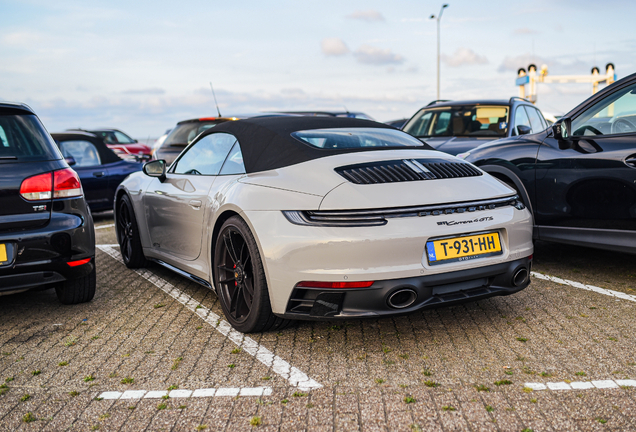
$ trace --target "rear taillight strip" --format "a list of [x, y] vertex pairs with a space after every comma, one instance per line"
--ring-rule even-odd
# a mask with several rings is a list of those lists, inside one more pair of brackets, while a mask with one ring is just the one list
[[82, 196], [82, 188], [78, 174], [70, 168], [66, 168], [60, 170], [36, 175], [25, 179], [22, 183], [20, 189], [20, 195], [27, 200], [34, 201], [50, 200], [52, 198], [66, 198]]

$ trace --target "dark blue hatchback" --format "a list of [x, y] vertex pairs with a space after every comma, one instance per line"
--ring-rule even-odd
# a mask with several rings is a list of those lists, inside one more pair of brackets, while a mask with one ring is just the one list
[[144, 165], [140, 162], [134, 162], [123, 160], [107, 147], [102, 138], [94, 134], [86, 132], [66, 132], [62, 133], [53, 133], [52, 136], [66, 160], [79, 175], [86, 199], [91, 211], [95, 212], [112, 210], [115, 191], [119, 185], [129, 174], [141, 170]]

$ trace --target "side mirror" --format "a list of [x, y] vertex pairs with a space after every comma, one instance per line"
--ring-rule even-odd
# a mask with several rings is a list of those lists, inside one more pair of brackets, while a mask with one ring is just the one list
[[532, 131], [531, 127], [530, 127], [526, 125], [518, 125], [517, 127], [518, 135], [523, 135], [530, 134]]
[[571, 135], [571, 119], [566, 117], [560, 119], [552, 126], [552, 130], [555, 138], [558, 142], [559, 148], [563, 150], [571, 148], [571, 143], [570, 139]]
[[560, 119], [552, 125], [552, 129], [554, 134], [554, 137], [558, 140], [569, 140], [571, 136], [571, 119], [566, 117]]
[[69, 166], [72, 166], [76, 164], [76, 161], [74, 157], [72, 156], [68, 156], [64, 158], [66, 159], [65, 160]]
[[146, 163], [143, 167], [143, 173], [151, 177], [157, 177], [162, 183], [166, 178], [166, 164], [165, 160], [157, 160]]

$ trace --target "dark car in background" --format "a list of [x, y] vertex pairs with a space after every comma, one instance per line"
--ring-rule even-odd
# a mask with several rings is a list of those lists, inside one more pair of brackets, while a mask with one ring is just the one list
[[138, 140], [134, 139], [119, 129], [105, 128], [101, 129], [86, 130], [84, 129], [70, 129], [67, 131], [78, 131], [91, 133], [103, 139], [104, 143], [117, 154], [120, 158], [124, 159], [141, 161], [150, 160], [152, 153], [152, 148], [145, 144], [139, 142]]
[[204, 117], [180, 121], [168, 134], [160, 145], [154, 148], [152, 158], [156, 160], [165, 160], [168, 167], [186, 147], [201, 133], [224, 122], [257, 117], [278, 116], [284, 116], [289, 114], [279, 113], [257, 113], [255, 114], [242, 114], [233, 116], [221, 117]]
[[221, 123], [228, 121], [238, 120], [238, 117], [205, 117], [180, 121], [170, 132], [160, 146], [153, 151], [153, 159], [159, 160], [164, 159], [169, 166], [187, 145], [191, 142], [201, 133]]
[[513, 97], [508, 100], [435, 101], [420, 110], [401, 128], [406, 132], [424, 141], [435, 149], [454, 155], [468, 151], [487, 142], [502, 138], [541, 132], [547, 128], [548, 124], [540, 110], [527, 100], [517, 97]]
[[36, 289], [55, 288], [58, 299], [64, 304], [73, 304], [89, 301], [94, 297], [96, 282], [94, 225], [89, 208], [85, 201], [79, 177], [69, 166], [34, 112], [26, 104], [0, 103], [0, 295]]
[[79, 175], [87, 202], [93, 212], [112, 210], [115, 191], [121, 182], [130, 174], [141, 170], [144, 164], [122, 159], [106, 145], [101, 137], [95, 134], [86, 132], [66, 132], [62, 133], [53, 133], [52, 136], [69, 164]]
[[557, 121], [551, 128], [540, 132], [495, 141], [477, 148], [464, 155], [465, 159], [515, 188], [534, 213], [535, 235], [537, 239], [625, 252], [636, 253], [636, 73], [612, 84], [586, 100]]

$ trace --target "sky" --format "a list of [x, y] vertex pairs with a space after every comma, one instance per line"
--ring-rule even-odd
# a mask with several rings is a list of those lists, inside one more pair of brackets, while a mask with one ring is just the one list
[[[209, 82], [213, 85], [222, 115], [287, 110], [336, 110], [363, 111], [379, 121], [409, 117], [436, 97], [437, 22], [429, 16], [438, 13], [443, 2], [400, 0], [253, 1], [134, 1], [0, 0], [0, 100], [24, 102], [34, 109], [50, 132], [73, 128], [116, 127], [137, 138], [157, 137], [183, 119], [217, 115]], [[604, 73], [607, 62], [614, 63], [618, 79], [636, 72], [636, 36], [633, 25], [636, 2], [608, 0], [461, 1], [449, 1], [441, 20], [441, 99], [499, 99], [519, 95], [514, 83], [518, 67], [547, 64], [549, 75], [588, 75], [594, 65]], [[539, 84], [537, 106], [548, 114], [564, 114], [591, 95], [591, 84]]]

